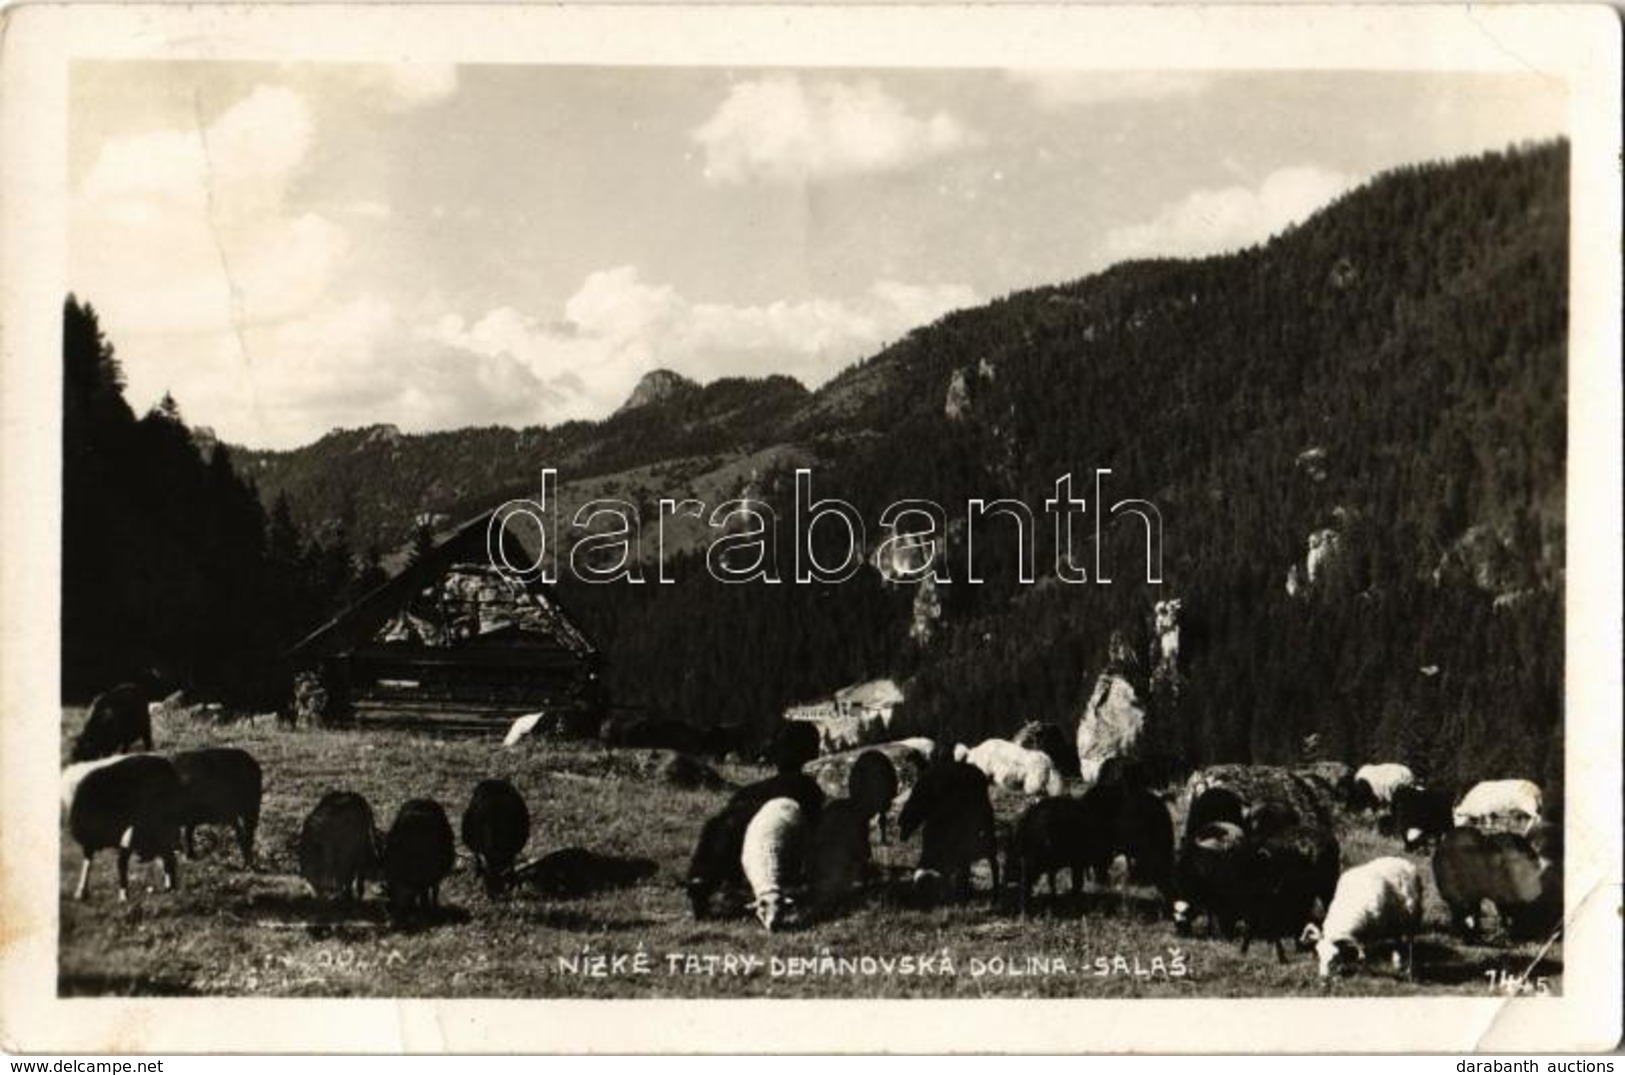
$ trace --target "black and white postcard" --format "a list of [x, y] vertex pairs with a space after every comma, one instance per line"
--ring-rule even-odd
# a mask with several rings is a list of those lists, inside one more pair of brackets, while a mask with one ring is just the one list
[[1599, 1050], [1618, 1039], [1620, 1004], [1620, 401], [1619, 30], [1613, 11], [1566, 7], [562, 6], [13, 7], [3, 41], [3, 679], [4, 1040], [11, 1050], [656, 1051]]

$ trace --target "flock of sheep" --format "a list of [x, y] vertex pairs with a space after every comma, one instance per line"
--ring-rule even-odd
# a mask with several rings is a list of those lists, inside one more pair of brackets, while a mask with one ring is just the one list
[[[1344, 870], [1333, 808], [1378, 813], [1378, 828], [1413, 850], [1431, 843], [1433, 880], [1460, 933], [1476, 937], [1486, 901], [1510, 935], [1539, 937], [1555, 929], [1561, 918], [1561, 828], [1544, 813], [1540, 788], [1525, 780], [1486, 781], [1459, 800], [1422, 786], [1404, 765], [1211, 766], [1192, 772], [1175, 793], [1159, 793], [1168, 775], [1143, 762], [1117, 757], [1098, 767], [1081, 796], [1068, 792], [1068, 758], [1053, 736], [982, 742], [974, 748], [913, 738], [820, 759], [817, 732], [807, 724], [785, 723], [766, 752], [775, 774], [734, 790], [724, 807], [701, 825], [684, 879], [694, 918], [716, 915], [719, 893], [744, 901], [768, 930], [839, 914], [874, 888], [871, 827], [887, 842], [889, 814], [903, 791], [896, 836], [905, 841], [921, 833], [917, 869], [890, 890], [908, 905], [970, 899], [975, 866], [988, 865], [994, 898], [1010, 886], [1025, 917], [1040, 881], [1058, 898], [1058, 875], [1069, 871], [1074, 895], [1088, 879], [1103, 886], [1118, 858], [1124, 861], [1123, 879], [1152, 887], [1182, 933], [1204, 920], [1209, 935], [1268, 941], [1284, 962], [1286, 940], [1315, 949], [1321, 977], [1364, 963], [1369, 951], [1388, 945], [1409, 974], [1411, 943], [1422, 923], [1423, 874], [1410, 859], [1390, 855]], [[261, 766], [244, 750], [226, 746], [154, 755], [149, 714], [139, 690], [118, 687], [97, 699], [61, 779], [69, 832], [85, 855], [76, 896], [87, 896], [92, 857], [103, 849], [116, 849], [120, 900], [127, 897], [130, 856], [162, 861], [166, 891], [177, 885], [176, 849], [193, 852], [193, 830], [201, 824], [231, 825], [246, 865], [252, 865], [262, 786]], [[301, 875], [319, 897], [362, 897], [367, 881], [383, 882], [392, 919], [403, 920], [438, 906], [440, 884], [456, 866], [456, 842], [446, 810], [432, 799], [410, 799], [382, 832], [365, 797], [333, 790], [305, 818], [296, 844]], [[569, 848], [519, 866], [532, 827], [526, 802], [511, 783], [489, 778], [476, 784], [461, 818], [461, 838], [489, 895], [523, 882], [560, 895], [580, 894], [653, 876], [656, 864]], [[1001, 884], [1000, 842], [990, 790], [995, 785], [1029, 798], [1005, 843]]]
[[[1072, 893], [1080, 893], [1086, 878], [1103, 885], [1119, 857], [1125, 864], [1124, 880], [1152, 886], [1182, 932], [1204, 918], [1208, 932], [1237, 937], [1244, 953], [1254, 939], [1270, 941], [1283, 962], [1287, 940], [1315, 950], [1321, 977], [1357, 967], [1375, 947], [1388, 947], [1408, 975], [1423, 908], [1423, 874], [1411, 860], [1392, 854], [1345, 870], [1333, 821], [1335, 807], [1378, 813], [1378, 829], [1399, 837], [1408, 851], [1431, 843], [1433, 880], [1462, 935], [1478, 937], [1483, 905], [1490, 902], [1508, 935], [1537, 937], [1556, 928], [1561, 916], [1561, 828], [1543, 816], [1540, 788], [1526, 780], [1486, 780], [1453, 805], [1449, 796], [1422, 786], [1408, 767], [1392, 762], [1359, 769], [1332, 762], [1301, 766], [1213, 765], [1190, 774], [1177, 796], [1185, 818], [1182, 834], [1148, 766], [1128, 758], [1109, 759], [1080, 796], [1067, 793], [1061, 757], [998, 738], [969, 748], [913, 739], [853, 752], [845, 797], [826, 802], [825, 789], [842, 770], [787, 724], [773, 750], [777, 775], [741, 789], [702, 828], [687, 878], [695, 917], [707, 916], [714, 892], [731, 884], [749, 887], [752, 909], [769, 931], [780, 925], [797, 890], [810, 896], [809, 917], [831, 914], [860, 893], [870, 869], [869, 818], [879, 818], [882, 839], [887, 808], [898, 789], [897, 761], [914, 770], [899, 820], [901, 838], [922, 832], [918, 867], [906, 886], [918, 903], [970, 898], [973, 868], [986, 862], [994, 896], [1013, 884], [1021, 914], [1028, 914], [1037, 883], [1046, 881], [1052, 898], [1059, 895], [1058, 875], [1070, 871]], [[1003, 850], [1003, 886], [991, 787], [995, 785], [1031, 797]]]

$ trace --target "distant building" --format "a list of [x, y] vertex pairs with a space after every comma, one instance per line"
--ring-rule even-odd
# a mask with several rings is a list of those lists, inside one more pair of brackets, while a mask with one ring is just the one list
[[[545, 710], [591, 734], [605, 707], [600, 653], [564, 610], [548, 586], [506, 579], [490, 565], [487, 544], [488, 513], [463, 525], [401, 571], [298, 643], [288, 654], [294, 668], [317, 671], [329, 696], [361, 724], [409, 724], [452, 730], [489, 730], [500, 734], [517, 715]], [[532, 559], [516, 546], [509, 550], [509, 563], [528, 563]]]
[[904, 701], [904, 694], [892, 679], [883, 678], [850, 685], [837, 690], [829, 700], [791, 706], [784, 711], [783, 720], [810, 723], [818, 727], [822, 752], [827, 754], [888, 740], [895, 707]]

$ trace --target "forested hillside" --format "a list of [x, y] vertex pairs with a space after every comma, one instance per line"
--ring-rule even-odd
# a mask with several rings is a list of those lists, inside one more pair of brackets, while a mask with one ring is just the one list
[[[930, 498], [961, 519], [971, 498], [1020, 498], [1037, 516], [1036, 585], [1018, 585], [1013, 527], [994, 519], [976, 532], [976, 567], [986, 582], [969, 585], [963, 524], [949, 524], [949, 570], [934, 607], [868, 569], [841, 585], [724, 586], [712, 580], [692, 539], [672, 565], [676, 586], [561, 584], [561, 594], [607, 655], [613, 699], [700, 722], [742, 721], [765, 730], [783, 705], [882, 673], [904, 679], [911, 728], [965, 738], [1008, 732], [1030, 718], [1074, 724], [1116, 631], [1146, 655], [1154, 602], [1177, 596], [1183, 608], [1180, 690], [1156, 696], [1149, 728], [1157, 746], [1197, 761], [1293, 758], [1311, 732], [1331, 758], [1405, 757], [1442, 783], [1518, 773], [1561, 787], [1568, 146], [1561, 142], [1387, 173], [1263, 246], [1202, 260], [1139, 262], [945, 316], [810, 393], [784, 376], [696, 385], [664, 373], [603, 423], [404, 435], [387, 426], [336, 432], [297, 452], [234, 452], [264, 498], [333, 548], [402, 547], [420, 515], [450, 522], [537, 490], [544, 466], [645, 504], [650, 494], [679, 496], [706, 474], [714, 491], [756, 459], [768, 461], [749, 486], [787, 521], [793, 517], [791, 462], [811, 467], [815, 494], [850, 500], [868, 523], [872, 553], [882, 508], [899, 499]], [[1147, 585], [1143, 526], [1114, 522], [1098, 555], [1112, 582], [1059, 583], [1045, 501], [1068, 472], [1094, 514], [1094, 469], [1107, 469], [1105, 499], [1144, 498], [1162, 513], [1163, 582]], [[131, 478], [123, 500], [70, 501], [69, 552], [118, 514], [172, 495]], [[81, 649], [109, 622], [87, 594], [72, 594]], [[201, 466], [231, 503], [246, 501], [223, 451]], [[214, 634], [187, 644], [201, 654], [260, 643]], [[266, 526], [244, 502], [235, 528], [246, 548]], [[162, 441], [165, 416], [113, 420]], [[777, 554], [788, 577], [794, 534], [784, 525]], [[197, 602], [222, 601], [220, 588], [198, 579]], [[88, 567], [64, 588], [95, 587]], [[645, 488], [665, 476], [682, 488]]]
[[[1153, 602], [1178, 595], [1185, 610], [1184, 686], [1173, 712], [1152, 714], [1162, 745], [1199, 759], [1289, 759], [1313, 731], [1330, 757], [1406, 756], [1444, 781], [1517, 771], [1561, 783], [1563, 506], [1565, 433], [1567, 146], [1551, 145], [1387, 174], [1260, 249], [1197, 261], [1128, 264], [1074, 284], [1028, 292], [943, 319], [825, 387], [803, 408], [793, 434], [822, 445], [814, 492], [850, 499], [871, 522], [893, 500], [923, 496], [961, 514], [969, 497], [1019, 496], [1039, 514], [1039, 569], [1054, 563], [1042, 502], [1069, 471], [1092, 499], [1091, 469], [1110, 468], [1107, 498], [1145, 497], [1161, 509], [1166, 547], [1164, 585], [1145, 586], [1141, 532], [1119, 522], [1102, 557], [1113, 584], [1016, 586], [1009, 529], [991, 522], [975, 546], [987, 584], [944, 586], [944, 627], [924, 652], [907, 643], [910, 595], [867, 573], [844, 585], [731, 592], [696, 573], [688, 585], [663, 588], [575, 587], [569, 594], [603, 637], [617, 696], [695, 717], [760, 720], [776, 705], [873, 673], [913, 673], [906, 712], [920, 729], [966, 736], [1008, 731], [1029, 718], [1074, 723], [1115, 629], [1144, 644]], [[1309, 535], [1329, 529], [1338, 543], [1314, 584], [1288, 596], [1288, 571], [1304, 571]], [[790, 483], [780, 474], [763, 487], [788, 519]]]

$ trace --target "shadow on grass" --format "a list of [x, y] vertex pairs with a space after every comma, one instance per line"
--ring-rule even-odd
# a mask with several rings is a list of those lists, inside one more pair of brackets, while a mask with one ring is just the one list
[[305, 893], [264, 892], [251, 895], [239, 905], [239, 912], [247, 919], [246, 924], [265, 929], [300, 929], [317, 939], [352, 939], [382, 931], [415, 934], [446, 926], [466, 925], [473, 920], [470, 912], [458, 906], [442, 906], [413, 912], [398, 919], [391, 919], [386, 901], [380, 900], [328, 899]]
[[102, 973], [61, 974], [58, 984], [58, 997], [118, 996], [137, 997], [155, 996], [164, 997], [197, 996], [201, 994], [191, 983], [183, 980], [150, 975]]
[[591, 933], [618, 933], [647, 930], [662, 923], [650, 918], [604, 918], [567, 908], [549, 908], [540, 909], [525, 916], [526, 920], [537, 925], [564, 931]]
[[1559, 977], [1565, 969], [1562, 960], [1551, 956], [1544, 957], [1532, 965], [1530, 953], [1514, 948], [1460, 947], [1436, 940], [1417, 941], [1414, 949], [1413, 976], [1417, 982], [1444, 985], [1460, 985], [1472, 982], [1484, 982], [1488, 988], [1491, 973], [1511, 977], [1525, 975], [1528, 980]]

